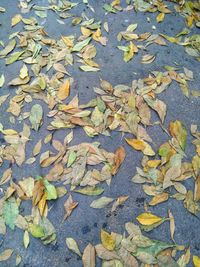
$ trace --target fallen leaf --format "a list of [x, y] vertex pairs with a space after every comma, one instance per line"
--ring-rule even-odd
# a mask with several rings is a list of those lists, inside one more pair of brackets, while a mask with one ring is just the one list
[[66, 238], [66, 243], [69, 249], [74, 252], [81, 257], [82, 256], [80, 251], [76, 242], [73, 238]]
[[153, 224], [161, 222], [163, 220], [162, 218], [150, 213], [143, 213], [141, 214], [136, 218], [140, 224], [145, 225], [153, 225]]
[[104, 208], [105, 207], [113, 201], [113, 198], [103, 197], [102, 197], [98, 199], [93, 201], [90, 205], [90, 207], [98, 209]]
[[113, 251], [115, 247], [115, 240], [112, 235], [102, 229], [101, 230], [101, 241], [103, 246], [107, 249]]
[[58, 91], [57, 96], [59, 100], [64, 100], [69, 96], [70, 90], [70, 83], [69, 79], [65, 81], [60, 87]]
[[13, 250], [11, 249], [8, 249], [4, 250], [4, 251], [0, 253], [0, 262], [3, 261], [4, 261], [8, 260], [11, 256], [13, 252]]
[[89, 243], [85, 248], [83, 252], [82, 258], [83, 266], [86, 267], [95, 267], [96, 263], [96, 257], [95, 248]]

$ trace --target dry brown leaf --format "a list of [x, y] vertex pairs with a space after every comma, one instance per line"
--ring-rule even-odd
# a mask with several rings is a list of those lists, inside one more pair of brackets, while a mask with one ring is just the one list
[[112, 169], [112, 175], [115, 175], [117, 172], [120, 166], [123, 162], [125, 158], [126, 154], [125, 149], [121, 146], [115, 151], [114, 164], [115, 164]]
[[96, 255], [95, 248], [89, 243], [86, 247], [83, 252], [82, 258], [83, 266], [86, 267], [95, 267], [96, 261]]
[[77, 207], [78, 203], [78, 202], [73, 201], [72, 196], [70, 195], [66, 202], [64, 203], [64, 207], [66, 214], [65, 212], [64, 220], [66, 220], [71, 214], [73, 210]]

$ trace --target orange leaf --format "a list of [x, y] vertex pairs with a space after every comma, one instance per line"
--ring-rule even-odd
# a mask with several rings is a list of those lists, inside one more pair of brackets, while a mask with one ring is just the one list
[[59, 100], [64, 100], [69, 96], [70, 90], [70, 81], [68, 80], [66, 80], [60, 87], [58, 91], [57, 96]]
[[144, 141], [135, 139], [125, 139], [128, 144], [132, 147], [137, 150], [140, 150], [141, 151], [145, 149], [145, 145]]

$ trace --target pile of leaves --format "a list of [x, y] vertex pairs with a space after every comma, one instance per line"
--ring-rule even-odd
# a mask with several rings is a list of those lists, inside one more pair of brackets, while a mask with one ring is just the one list
[[[101, 228], [100, 237], [101, 243], [94, 246], [89, 243], [84, 249], [83, 253], [81, 253], [77, 243], [74, 239], [70, 237], [66, 238], [66, 242], [69, 249], [81, 257], [82, 257], [82, 262], [84, 267], [88, 266], [92, 267], [96, 267], [96, 257], [101, 258], [103, 267], [116, 266], [122, 267], [125, 266], [132, 266], [136, 267], [141, 266], [159, 266], [174, 267], [185, 266], [189, 263], [191, 255], [190, 254], [190, 249], [183, 246], [179, 246], [175, 244], [166, 243], [158, 240], [153, 240], [142, 234], [139, 226], [131, 222], [127, 222], [125, 225], [126, 232], [122, 235], [114, 232], [109, 233]], [[153, 222], [157, 222], [162, 219], [149, 213], [144, 213], [139, 215], [136, 219], [144, 225], [151, 225]], [[195, 267], [199, 266], [200, 260], [197, 256], [193, 256], [193, 262]], [[173, 257], [182, 250], [182, 254], [177, 261]], [[143, 265], [138, 265], [140, 261]]]
[[[0, 105], [7, 105], [10, 126], [5, 128], [3, 120], [0, 124], [0, 165], [4, 168], [0, 182], [1, 195], [0, 202], [0, 234], [6, 235], [6, 228], [23, 230], [23, 247], [28, 248], [32, 236], [41, 240], [45, 245], [56, 242], [56, 230], [48, 218], [52, 202], [64, 198], [64, 217], [60, 219], [60, 223], [67, 219], [78, 206], [76, 195], [101, 196], [90, 203], [91, 208], [100, 209], [110, 206], [112, 213], [129, 199], [129, 195], [120, 195], [114, 198], [102, 195], [106, 187], [112, 185], [112, 181], [126, 157], [126, 151], [121, 145], [114, 153], [102, 148], [99, 142], [82, 143], [71, 145], [73, 138], [73, 132], [67, 133], [61, 141], [54, 138], [54, 133], [62, 129], [73, 129], [76, 135], [76, 127], [81, 127], [88, 137], [92, 138], [98, 135], [110, 136], [112, 131], [119, 131], [132, 148], [144, 154], [141, 164], [132, 180], [143, 185], [144, 192], [153, 198], [144, 206], [145, 211], [136, 218], [141, 228], [130, 222], [124, 226], [128, 234], [109, 233], [102, 229], [100, 234], [101, 244], [94, 246], [90, 244], [81, 253], [75, 240], [70, 237], [66, 239], [68, 248], [82, 257], [84, 267], [94, 267], [96, 255], [102, 260], [102, 266], [140, 266], [161, 266], [184, 267], [190, 262], [190, 249], [176, 244], [174, 239], [175, 223], [172, 213], [169, 209], [167, 218], [162, 218], [151, 213], [148, 208], [173, 198], [183, 202], [185, 208], [195, 216], [199, 212], [200, 190], [200, 135], [195, 124], [191, 126], [191, 132], [194, 137], [193, 143], [196, 148], [196, 154], [190, 162], [186, 161], [185, 151], [187, 138], [187, 132], [182, 122], [177, 120], [169, 123], [169, 132], [163, 126], [167, 112], [167, 104], [157, 96], [167, 90], [172, 90], [173, 83], [177, 82], [184, 96], [200, 96], [198, 91], [190, 91], [188, 83], [194, 79], [192, 71], [185, 68], [181, 69], [176, 66], [164, 66], [165, 71], [153, 71], [146, 77], [131, 81], [131, 85], [122, 84], [114, 85], [100, 78], [100, 87], [93, 88], [97, 96], [86, 103], [80, 103], [78, 95], [74, 96], [72, 100], [68, 101], [74, 82], [69, 70], [74, 67], [86, 72], [100, 72], [102, 67], [96, 60], [97, 52], [97, 44], [103, 47], [107, 45], [110, 32], [108, 22], [98, 20], [83, 13], [78, 17], [71, 12], [81, 3], [64, 0], [48, 0], [46, 6], [35, 5], [32, 0], [20, 0], [18, 5], [22, 13], [13, 16], [11, 20], [12, 29], [19, 24], [23, 27], [22, 31], [13, 32], [8, 38], [7, 44], [0, 40], [0, 58], [7, 66], [20, 61], [20, 68], [16, 70], [16, 77], [8, 82], [6, 71], [0, 74]], [[167, 46], [167, 41], [183, 46], [188, 54], [200, 59], [200, 34], [189, 35], [193, 26], [199, 27], [200, 6], [198, 1], [176, 1], [174, 9], [170, 3], [160, 0], [151, 1], [137, 0], [127, 0], [125, 5], [119, 0], [115, 0], [102, 5], [102, 9], [109, 15], [114, 15], [118, 12], [147, 12], [156, 13], [156, 22], [161, 24], [167, 14], [178, 12], [186, 18], [186, 27], [174, 37], [150, 32], [137, 33], [137, 23], [132, 23], [115, 37], [119, 43], [116, 50], [122, 50], [125, 63], [132, 60], [139, 50], [143, 51], [141, 64], [150, 64], [156, 60], [156, 55], [147, 53], [147, 47], [153, 44]], [[42, 23], [51, 11], [56, 13], [58, 23], [66, 26], [66, 19], [74, 28], [71, 34], [62, 36], [57, 39], [49, 35]], [[141, 230], [149, 231], [169, 220], [172, 244], [150, 239], [142, 234]], [[45, 175], [33, 177], [31, 175], [16, 181], [12, 168], [14, 164], [22, 168], [37, 162], [45, 171]], [[148, 128], [158, 124], [171, 138], [159, 147], [158, 152], [155, 152], [153, 140], [148, 133]], [[33, 131], [38, 132], [39, 139], [31, 152], [27, 153], [29, 146], [33, 141], [31, 135]], [[7, 249], [0, 253], [0, 262], [10, 258], [15, 250]], [[40, 131], [47, 116], [49, 119], [48, 134], [41, 138]], [[188, 190], [185, 184], [186, 179], [193, 179], [195, 186], [194, 191]], [[21, 207], [24, 202], [31, 205], [27, 216], [23, 214]], [[96, 12], [88, 0], [81, 1], [92, 13]], [[193, 256], [194, 267], [200, 266], [200, 258]], [[22, 129], [19, 133], [14, 126], [22, 122]], [[21, 256], [16, 254], [16, 265], [21, 264]], [[2, 93], [5, 87], [9, 88], [9, 94]], [[176, 252], [184, 251], [177, 260]], [[6, 12], [6, 8], [0, 7], [0, 13]], [[78, 29], [80, 36], [74, 33]], [[32, 11], [35, 17], [29, 16]], [[152, 30], [157, 30], [153, 24]], [[154, 121], [156, 113], [158, 120]], [[3, 167], [8, 163], [10, 167]], [[151, 22], [147, 16], [147, 22]], [[45, 111], [48, 106], [49, 112]]]
[[[171, 122], [169, 126], [169, 132], [171, 136], [171, 139], [160, 146], [158, 152], [158, 157], [155, 159], [150, 159], [146, 156], [143, 157], [142, 164], [143, 169], [137, 167], [137, 173], [132, 180], [135, 183], [139, 183], [144, 184], [143, 189], [146, 194], [153, 197], [152, 198], [149, 203], [150, 206], [154, 206], [158, 204], [166, 201], [171, 197], [183, 202], [186, 209], [193, 214], [196, 215], [200, 210], [199, 202], [200, 198], [200, 193], [199, 172], [200, 168], [199, 145], [200, 136], [196, 125], [191, 126], [192, 133], [196, 138], [193, 142], [196, 147], [197, 154], [193, 157], [191, 162], [185, 161], [185, 152], [187, 137], [187, 131], [183, 124], [179, 120]], [[195, 183], [194, 192], [188, 190], [184, 184], [185, 180], [193, 178]], [[143, 144], [137, 140], [132, 146], [134, 149], [141, 150], [143, 149]]]

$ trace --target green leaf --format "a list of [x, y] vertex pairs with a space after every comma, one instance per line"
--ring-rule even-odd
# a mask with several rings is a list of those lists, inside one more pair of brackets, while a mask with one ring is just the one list
[[39, 225], [35, 224], [31, 224], [30, 226], [29, 224], [29, 231], [32, 235], [32, 236], [36, 238], [40, 238], [44, 236], [44, 232], [43, 228]]
[[90, 207], [98, 209], [103, 208], [105, 207], [113, 201], [113, 198], [106, 197], [102, 197], [98, 199], [93, 201], [90, 205]]
[[41, 105], [37, 104], [33, 105], [35, 106], [32, 106], [29, 119], [32, 125], [32, 127], [35, 131], [39, 131], [38, 130], [41, 124], [43, 115], [43, 110]]
[[46, 180], [44, 180], [44, 184], [47, 194], [47, 200], [50, 200], [57, 199], [57, 192], [55, 186], [51, 184]]
[[104, 4], [103, 8], [108, 12], [111, 13], [116, 13], [116, 11], [112, 6], [108, 4]]
[[23, 51], [19, 51], [21, 52], [14, 52], [10, 57], [6, 59], [6, 65], [12, 64], [13, 63], [18, 60], [20, 56], [25, 52]]
[[77, 153], [73, 151], [70, 151], [67, 164], [68, 169], [75, 161], [77, 157]]
[[12, 40], [11, 40], [7, 46], [2, 50], [0, 52], [0, 56], [5, 56], [9, 54], [15, 47], [16, 45], [16, 40], [14, 39]]
[[89, 186], [79, 189], [73, 191], [75, 192], [86, 195], [93, 196], [99, 195], [103, 193], [104, 191], [104, 189], [100, 187], [93, 187]]
[[76, 253], [77, 254], [81, 257], [82, 256], [76, 241], [72, 238], [66, 238], [66, 243], [69, 249]]
[[72, 50], [72, 52], [79, 52], [87, 45], [88, 45], [91, 39], [91, 37], [88, 37], [88, 38], [80, 42], [79, 42], [75, 45], [74, 46]]
[[15, 222], [17, 217], [19, 213], [19, 209], [15, 198], [13, 197], [10, 198], [4, 202], [3, 209], [3, 216], [5, 220], [6, 225], [8, 225], [13, 231], [15, 227]]

